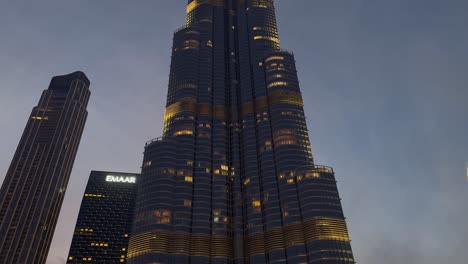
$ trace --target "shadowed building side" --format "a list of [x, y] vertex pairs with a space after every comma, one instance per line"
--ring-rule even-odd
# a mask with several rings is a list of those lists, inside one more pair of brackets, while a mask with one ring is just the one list
[[38, 104], [32, 111], [0, 191], [0, 263], [33, 263], [38, 264], [45, 263], [73, 165], [87, 117], [87, 112], [86, 108], [90, 97], [89, 81], [83, 72], [76, 72], [69, 74], [52, 78], [49, 88], [43, 92]]

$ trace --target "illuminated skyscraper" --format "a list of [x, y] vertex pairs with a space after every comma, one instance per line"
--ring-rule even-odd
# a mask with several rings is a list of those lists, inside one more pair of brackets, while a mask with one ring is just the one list
[[280, 49], [273, 0], [189, 0], [187, 8], [187, 26], [175, 31], [163, 137], [146, 143], [143, 166], [128, 257], [129, 263], [219, 264], [306, 263], [331, 264], [354, 264], [349, 237], [332, 168], [314, 165], [293, 54]]
[[125, 263], [127, 253], [129, 236], [131, 227], [136, 196], [137, 186], [139, 175], [126, 173], [116, 172], [92, 171], [83, 198], [67, 262], [68, 264], [77, 263]]
[[81, 72], [75, 72], [68, 75], [53, 77], [48, 89], [44, 91], [38, 105], [33, 109], [0, 191], [0, 263], [31, 263], [38, 264], [45, 263], [76, 155], [87, 116], [87, 106], [90, 95], [88, 78]]

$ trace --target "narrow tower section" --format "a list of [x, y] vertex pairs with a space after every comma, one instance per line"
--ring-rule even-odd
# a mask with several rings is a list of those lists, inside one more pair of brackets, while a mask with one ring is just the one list
[[87, 106], [90, 95], [88, 78], [81, 72], [75, 72], [68, 75], [53, 77], [48, 89], [44, 91], [38, 105], [33, 109], [0, 191], [0, 263], [45, 263], [71, 172], [87, 117]]

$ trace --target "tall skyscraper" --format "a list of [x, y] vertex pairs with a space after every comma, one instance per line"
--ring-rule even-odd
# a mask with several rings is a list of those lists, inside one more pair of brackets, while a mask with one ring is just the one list
[[163, 136], [146, 144], [132, 235], [129, 246], [128, 263], [220, 264], [305, 263], [330, 264], [354, 264], [349, 237], [332, 168], [314, 165], [293, 54], [280, 49], [273, 0], [188, 0], [186, 26], [175, 31]]
[[139, 174], [135, 174], [116, 172], [92, 171], [89, 179], [81, 205], [77, 222], [67, 262], [68, 264], [77, 263], [125, 263], [128, 247], [128, 242], [132, 224], [135, 203], [137, 192], [137, 185]]
[[0, 263], [31, 263], [38, 264], [45, 263], [75, 158], [87, 116], [87, 106], [90, 95], [88, 78], [81, 72], [75, 72], [67, 75], [52, 78], [50, 85], [43, 93], [38, 104], [32, 111], [0, 191]]

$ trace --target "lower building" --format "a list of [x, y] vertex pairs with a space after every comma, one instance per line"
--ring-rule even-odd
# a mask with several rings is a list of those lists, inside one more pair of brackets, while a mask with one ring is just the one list
[[137, 192], [137, 183], [139, 179], [139, 174], [99, 171], [92, 171], [87, 185], [80, 209], [68, 258], [67, 263], [126, 263], [127, 250]]

